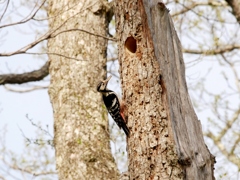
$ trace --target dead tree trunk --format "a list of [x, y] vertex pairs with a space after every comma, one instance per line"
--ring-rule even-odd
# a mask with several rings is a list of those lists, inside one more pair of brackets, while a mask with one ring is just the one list
[[123, 95], [128, 111], [128, 125], [131, 131], [131, 134], [128, 140], [129, 174], [130, 179], [170, 179], [207, 180], [214, 179], [213, 170], [214, 158], [205, 145], [201, 128], [201, 124], [196, 115], [192, 106], [188, 93], [185, 77], [185, 68], [180, 43], [176, 33], [168, 10], [163, 3], [157, 3], [150, 0], [134, 0], [132, 1], [124, 0], [115, 2], [116, 27], [118, 35], [119, 57]]

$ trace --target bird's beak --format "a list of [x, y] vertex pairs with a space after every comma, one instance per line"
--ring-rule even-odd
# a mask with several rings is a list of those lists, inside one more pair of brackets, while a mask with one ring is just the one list
[[104, 81], [105, 83], [109, 83], [108, 82], [111, 78], [112, 76], [111, 75], [105, 80]]

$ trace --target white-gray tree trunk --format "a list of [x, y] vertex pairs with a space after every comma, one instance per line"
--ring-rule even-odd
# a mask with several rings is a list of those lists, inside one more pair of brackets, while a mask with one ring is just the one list
[[54, 114], [54, 142], [56, 153], [56, 161], [59, 179], [64, 180], [77, 180], [84, 179], [88, 180], [109, 179], [117, 179], [118, 173], [114, 160], [111, 154], [110, 149], [108, 126], [108, 120], [106, 110], [103, 106], [100, 94], [96, 92], [96, 87], [98, 82], [106, 77], [106, 56], [107, 40], [102, 37], [106, 37], [108, 28], [107, 16], [108, 6], [106, 1], [98, 0], [48, 0], [48, 13], [50, 30], [55, 31], [48, 42], [48, 48], [50, 64], [49, 72], [51, 77], [51, 83], [49, 89], [49, 94], [53, 108]]

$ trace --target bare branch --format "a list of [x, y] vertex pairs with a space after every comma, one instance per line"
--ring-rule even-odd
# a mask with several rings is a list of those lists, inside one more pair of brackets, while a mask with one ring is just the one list
[[[79, 12], [70, 17], [60, 25], [54, 29], [49, 31], [43, 35], [35, 41], [20, 49], [16, 51], [8, 53], [0, 53], [0, 56], [10, 56], [19, 54], [23, 54], [27, 52], [30, 49], [34, 47], [41, 42], [51, 38], [55, 38], [58, 35], [64, 32], [71, 31], [73, 30], [67, 30], [61, 31], [55, 34], [54, 33], [56, 32], [67, 23], [70, 19], [74, 17], [78, 14], [81, 12]], [[114, 38], [110, 38], [100, 35], [95, 34], [87, 31], [86, 30], [76, 29], [74, 30], [82, 31], [86, 33], [87, 33], [101, 37], [106, 39], [114, 41], [115, 40]], [[0, 27], [1, 29], [1, 25]]]
[[69, 59], [70, 59], [78, 61], [86, 61], [86, 59], [81, 59], [67, 56], [62, 54], [49, 52], [38, 53], [32, 52], [27, 52], [24, 54], [38, 55], [47, 55], [45, 54], [50, 55], [54, 55], [62, 57]]
[[[211, 1], [209, 2], [201, 2], [193, 3], [189, 6], [187, 6], [182, 3], [179, 2], [177, 3], [181, 5], [185, 8], [183, 9], [182, 10], [171, 15], [172, 17], [176, 16], [181, 15], [188, 12], [189, 11], [190, 11], [197, 15], [198, 16], [199, 16], [207, 20], [212, 20], [218, 22], [220, 21], [217, 19], [213, 19], [203, 15], [204, 14], [199, 13], [195, 11], [194, 12], [194, 8], [201, 6], [205, 6], [218, 7], [225, 7], [226, 5], [227, 4], [223, 2]], [[224, 22], [227, 23], [232, 24], [234, 23], [228, 22]]]
[[0, 75], [0, 85], [9, 84], [22, 84], [27, 82], [36, 81], [42, 80], [42, 79], [48, 75], [49, 62], [47, 61], [40, 69], [25, 73], [19, 74], [6, 74]]
[[67, 30], [61, 31], [53, 35], [51, 35], [51, 38], [53, 38], [60, 34], [67, 32], [75, 31], [79, 31], [87, 33], [91, 35], [98, 36], [96, 37], [101, 37], [108, 40], [115, 41], [116, 41], [116, 38], [107, 37], [102, 35], [96, 34], [92, 32], [89, 32], [89, 30], [77, 29], [71, 29]]
[[32, 174], [34, 176], [49, 175], [53, 175], [58, 173], [54, 171], [44, 172], [37, 173], [27, 169], [28, 168], [22, 168], [15, 164], [11, 164], [9, 163], [4, 159], [2, 159], [3, 162], [7, 165], [8, 165], [9, 168], [23, 172], [30, 174]]
[[[55, 38], [58, 35], [66, 32], [75, 31], [80, 31], [93, 35], [104, 38], [105, 39], [113, 41], [116, 41], [116, 39], [114, 38], [107, 37], [100, 35], [89, 32], [85, 30], [79, 29], [74, 29], [66, 30], [56, 33], [58, 34], [53, 34], [55, 30], [56, 32], [62, 25], [63, 27], [63, 24], [61, 25], [54, 30], [50, 32], [50, 31], [41, 37], [37, 40], [22, 48], [16, 51], [8, 53], [0, 53], [0, 56], [10, 56], [20, 54], [24, 54], [30, 49], [34, 47], [39, 43], [46, 40], [51, 38]], [[50, 53], [45, 53], [48, 54]], [[29, 52], [28, 54], [30, 54]], [[77, 60], [79, 60], [78, 58]]]
[[234, 143], [230, 151], [230, 154], [234, 154], [234, 152], [237, 146], [240, 142], [240, 134], [238, 134], [238, 137]]
[[230, 52], [236, 49], [240, 49], [240, 45], [236, 44], [238, 45], [228, 45], [220, 47], [216, 49], [208, 50], [199, 50], [183, 49], [183, 51], [184, 53], [195, 54], [213, 55], [222, 54], [228, 52]]
[[234, 151], [237, 145], [240, 141], [240, 135], [238, 138], [235, 142], [230, 151], [229, 153], [228, 151], [222, 142], [223, 135], [224, 136], [225, 136], [228, 130], [232, 127], [233, 123], [237, 121], [240, 113], [240, 109], [239, 109], [234, 113], [233, 117], [226, 122], [226, 126], [223, 128], [219, 134], [220, 135], [214, 135], [210, 132], [207, 132], [205, 135], [211, 139], [221, 152], [223, 154], [228, 158], [228, 160], [235, 164], [239, 167], [240, 165], [240, 158], [237, 157], [234, 153]]
[[15, 165], [10, 165], [9, 163], [9, 167], [16, 170], [30, 174], [32, 174], [34, 176], [49, 175], [57, 174], [58, 173], [54, 171], [44, 172], [37, 173], [33, 172], [30, 170], [22, 168], [14, 164]]
[[0, 18], [0, 23], [5, 14], [7, 10], [10, 0], [7, 0], [7, 4], [5, 8], [3, 13]]
[[4, 85], [4, 88], [9, 91], [17, 93], [25, 93], [33, 91], [38, 90], [48, 89], [48, 86], [35, 86], [29, 89], [19, 90], [21, 89], [14, 89], [6, 85]]
[[238, 70], [237, 72], [235, 64], [227, 60], [227, 58], [223, 55], [225, 54], [221, 54], [221, 56], [225, 62], [229, 65], [233, 72], [234, 73], [236, 86], [238, 90], [239, 93], [240, 91], [240, 81], [238, 75]]
[[240, 158], [233, 154], [229, 154], [229, 153], [226, 148], [222, 143], [223, 142], [219, 141], [217, 137], [210, 132], [209, 132], [205, 135], [208, 137], [213, 140], [214, 144], [216, 145], [223, 155], [225, 155], [229, 161], [230, 161], [239, 167], [240, 167]]
[[177, 3], [183, 6], [185, 8], [180, 11], [170, 15], [172, 16], [172, 17], [184, 14], [185, 13], [192, 10], [196, 7], [201, 6], [203, 6], [210, 5], [206, 2], [207, 3], [203, 2], [197, 2], [199, 3], [194, 3], [189, 6], [188, 7], [181, 3]]
[[[36, 9], [34, 13], [32, 13], [33, 11], [26, 17], [31, 16], [29, 18], [25, 18], [18, 22], [7, 24], [0, 26], [0, 29], [5, 27], [17, 25], [25, 23], [34, 18], [34, 17], [44, 4], [46, 1], [47, 0], [43, 0], [43, 1], [40, 6]], [[37, 7], [37, 4], [36, 5]]]
[[[53, 135], [49, 132], [48, 126], [46, 126], [47, 129], [42, 128], [41, 126], [34, 122], [32, 118], [31, 119], [27, 113], [26, 116], [26, 117], [32, 125], [42, 132], [44, 133], [42, 134], [44, 134], [51, 137], [51, 139], [53, 139]], [[24, 135], [23, 133], [24, 137], [27, 137]]]
[[227, 121], [225, 126], [221, 131], [216, 139], [219, 141], [221, 141], [221, 140], [223, 137], [232, 126], [235, 121], [236, 123], [236, 119], [237, 121], [240, 113], [240, 109], [238, 109], [234, 114], [232, 118]]

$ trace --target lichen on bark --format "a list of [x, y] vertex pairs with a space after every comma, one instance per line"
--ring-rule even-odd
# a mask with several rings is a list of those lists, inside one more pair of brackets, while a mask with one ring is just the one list
[[[102, 37], [107, 36], [107, 26], [108, 28], [107, 15], [108, 7], [105, 1], [93, 1], [89, 0], [85, 1], [81, 1], [73, 0], [69, 1], [63, 0], [49, 0], [48, 12], [50, 29], [60, 34], [48, 41], [48, 50], [52, 55], [49, 55], [50, 65], [49, 71], [51, 78], [51, 83], [49, 89], [49, 94], [53, 108], [54, 114], [54, 142], [56, 153], [56, 163], [58, 171], [59, 179], [88, 179], [118, 179], [118, 172], [113, 158], [110, 149], [107, 114], [106, 110], [102, 108], [102, 102], [100, 94], [96, 92], [96, 86], [98, 82], [106, 77], [106, 57], [107, 39]], [[68, 31], [64, 33], [59, 33], [62, 31]], [[63, 55], [58, 56], [52, 53]]]

